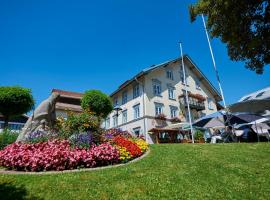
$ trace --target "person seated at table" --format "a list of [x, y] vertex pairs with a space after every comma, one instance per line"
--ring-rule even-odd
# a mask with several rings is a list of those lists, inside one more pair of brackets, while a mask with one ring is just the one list
[[208, 143], [211, 141], [212, 133], [211, 135], [211, 131], [212, 130], [208, 129], [204, 131], [204, 136], [203, 136], [205, 141]]
[[219, 140], [222, 140], [221, 134], [219, 130], [218, 129], [214, 129], [213, 136], [211, 138], [211, 143], [216, 143], [218, 139]]

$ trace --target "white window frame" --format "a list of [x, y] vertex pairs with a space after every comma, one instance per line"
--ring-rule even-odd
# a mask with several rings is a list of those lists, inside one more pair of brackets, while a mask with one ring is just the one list
[[137, 84], [133, 86], [133, 98], [136, 98], [140, 96], [140, 91], [139, 84]]
[[113, 117], [113, 127], [116, 127], [118, 124], [118, 117], [119, 116], [115, 115]]
[[156, 79], [154, 79], [152, 80], [153, 90], [153, 95], [156, 96], [161, 96], [162, 88], [162, 86], [160, 85], [162, 85], [160, 81]]
[[109, 117], [105, 119], [105, 129], [109, 129], [110, 127], [110, 117]]
[[127, 103], [127, 98], [128, 100], [127, 95], [128, 97], [127, 92], [128, 91], [123, 91], [122, 94], [122, 105]]
[[171, 80], [174, 80], [173, 75], [173, 71], [171, 70], [166, 70], [166, 77]]
[[[133, 132], [135, 136], [139, 137], [141, 134], [141, 127], [135, 127], [137, 128], [133, 128]], [[137, 130], [139, 133], [140, 134], [136, 134]]]
[[135, 119], [141, 118], [140, 117], [140, 104], [136, 104], [138, 105], [133, 106], [134, 118]]
[[178, 108], [175, 106], [170, 106], [170, 114], [171, 118], [174, 118], [178, 116], [177, 114]]
[[127, 123], [127, 110], [123, 110], [125, 111], [122, 111], [122, 121], [123, 125], [125, 123]]
[[171, 99], [175, 100], [175, 88], [173, 87], [168, 87], [168, 98]]
[[155, 103], [155, 116], [157, 116], [161, 114], [163, 114], [163, 109], [164, 105], [160, 103]]

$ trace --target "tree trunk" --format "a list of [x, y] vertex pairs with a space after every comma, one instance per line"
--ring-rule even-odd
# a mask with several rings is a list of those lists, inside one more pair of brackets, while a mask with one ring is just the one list
[[8, 128], [9, 116], [4, 116], [4, 129], [7, 129]]

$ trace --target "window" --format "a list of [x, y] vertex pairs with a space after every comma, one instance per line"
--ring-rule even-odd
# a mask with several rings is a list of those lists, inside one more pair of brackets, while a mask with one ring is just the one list
[[119, 126], [118, 125], [118, 118], [115, 114], [113, 117], [113, 127]]
[[155, 103], [155, 115], [157, 116], [163, 113], [163, 104], [157, 103]]
[[207, 98], [208, 105], [208, 109], [213, 110], [213, 100], [211, 98]]
[[134, 111], [134, 119], [136, 119], [140, 117], [140, 104], [138, 104], [133, 107]]
[[261, 97], [264, 93], [265, 92], [260, 92], [260, 93], [255, 96], [257, 97]]
[[123, 124], [127, 122], [127, 110], [123, 110], [125, 111], [122, 111], [122, 122]]
[[134, 135], [138, 137], [140, 136], [141, 128], [139, 127], [135, 128], [133, 130]]
[[139, 84], [135, 85], [133, 87], [133, 98], [137, 98], [138, 97], [140, 92], [139, 88]]
[[198, 78], [195, 78], [195, 81], [196, 89], [200, 89], [199, 90], [201, 89], [200, 84], [200, 82]]
[[110, 127], [110, 118], [108, 117], [105, 121], [105, 129], [109, 129]]
[[175, 88], [171, 87], [168, 87], [168, 91], [169, 99], [175, 99]]
[[249, 96], [244, 99], [242, 100], [245, 101], [246, 101], [250, 99], [252, 97], [250, 96]]
[[175, 106], [170, 106], [170, 110], [171, 118], [174, 118], [178, 116], [177, 114], [178, 108]]
[[[184, 76], [182, 68], [181, 67], [180, 74], [180, 79], [183, 84], [185, 84]], [[188, 79], [188, 74], [186, 68], [185, 67], [185, 72], [186, 82], [188, 86], [187, 77]]]
[[161, 82], [155, 79], [153, 79], [153, 94], [156, 96], [161, 96]]
[[117, 106], [118, 104], [118, 97], [114, 97], [114, 106]]
[[127, 91], [124, 91], [122, 94], [122, 105], [126, 103], [127, 103]]
[[173, 80], [173, 71], [171, 70], [167, 70], [166, 73], [167, 78]]

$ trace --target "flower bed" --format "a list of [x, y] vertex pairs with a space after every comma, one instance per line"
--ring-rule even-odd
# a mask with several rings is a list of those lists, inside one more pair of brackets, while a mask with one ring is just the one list
[[126, 162], [140, 156], [147, 150], [148, 144], [143, 140], [139, 138], [135, 138], [125, 132], [122, 137], [120, 130], [118, 133], [112, 135], [111, 139], [98, 145], [94, 144], [87, 148], [75, 147], [73, 145], [70, 141], [57, 139], [34, 143], [14, 143], [6, 147], [0, 151], [0, 165], [9, 169], [20, 171], [49, 171], [54, 170], [58, 171], [71, 169], [84, 168], [103, 166]]

